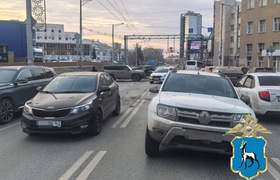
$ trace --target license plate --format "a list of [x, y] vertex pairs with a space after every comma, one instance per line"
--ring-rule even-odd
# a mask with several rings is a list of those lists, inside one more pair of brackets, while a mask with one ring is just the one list
[[40, 126], [46, 127], [46, 126], [50, 127], [48, 126], [57, 127], [61, 127], [61, 121], [37, 121], [37, 125]]
[[221, 142], [222, 140], [222, 135], [220, 133], [210, 132], [201, 131], [191, 130], [187, 130], [187, 133], [185, 134], [185, 138], [192, 140], [208, 140], [214, 142]]
[[159, 80], [159, 78], [154, 78], [154, 80]]

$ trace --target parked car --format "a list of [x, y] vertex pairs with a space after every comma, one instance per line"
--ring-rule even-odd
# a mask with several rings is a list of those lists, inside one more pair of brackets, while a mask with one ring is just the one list
[[141, 81], [141, 79], [146, 77], [145, 72], [142, 70], [133, 70], [130, 66], [126, 65], [107, 65], [105, 66], [104, 67], [104, 72], [107, 72], [112, 78], [116, 80], [117, 79], [132, 79], [134, 81]]
[[244, 75], [244, 77], [236, 84], [236, 88], [238, 93], [240, 97], [247, 99], [247, 104], [253, 109], [256, 114], [261, 115], [280, 115], [280, 74], [276, 73], [251, 73]]
[[8, 123], [13, 119], [14, 113], [22, 109], [25, 102], [30, 99], [34, 97], [37, 93], [36, 87], [40, 86], [44, 86], [52, 80], [56, 75], [56, 73], [53, 68], [41, 66], [2, 66], [0, 69], [0, 124]]
[[145, 143], [145, 151], [148, 156], [157, 156], [159, 153], [159, 145], [162, 145], [177, 148], [189, 149], [223, 153], [231, 153], [232, 147], [229, 142], [236, 136], [225, 133], [238, 124], [239, 124], [244, 116], [250, 114], [255, 119], [255, 113], [240, 99], [235, 90], [233, 85], [227, 77], [223, 77], [218, 74], [205, 72], [178, 70], [177, 72], [173, 71], [169, 73], [160, 88], [154, 87], [150, 88], [150, 92], [158, 93], [151, 101], [148, 107], [148, 119]]
[[256, 68], [258, 67], [252, 67], [248, 69], [250, 70], [247, 71], [248, 75], [249, 73], [260, 72], [275, 72], [273, 68], [261, 67]]
[[137, 69], [139, 70], [143, 70], [144, 71], [146, 76], [150, 76], [151, 75], [153, 71], [155, 71], [156, 68], [154, 66], [150, 65], [141, 65], [140, 67], [139, 65]]
[[173, 67], [159, 67], [150, 75], [149, 80], [149, 82], [152, 84], [158, 82], [158, 83], [162, 83], [169, 72], [170, 71], [174, 69]]
[[23, 132], [32, 135], [36, 133], [73, 133], [71, 134], [86, 132], [95, 135], [99, 134], [101, 132], [103, 120], [111, 115], [119, 115], [121, 107], [119, 89], [118, 85], [107, 73], [101, 72], [73, 72], [69, 73], [63, 73], [56, 77], [31, 100], [26, 102], [24, 108], [21, 121]]
[[245, 74], [239, 69], [241, 68], [235, 67], [215, 67], [212, 71], [213, 73], [217, 73], [223, 76], [227, 76], [231, 81], [234, 85], [238, 82], [238, 80]]

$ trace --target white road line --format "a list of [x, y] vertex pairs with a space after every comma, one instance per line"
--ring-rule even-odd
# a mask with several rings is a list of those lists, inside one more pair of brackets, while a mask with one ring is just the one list
[[268, 170], [273, 177], [277, 180], [279, 180], [280, 178], [280, 174], [268, 161]]
[[123, 115], [113, 124], [111, 128], [116, 128], [123, 120], [132, 110], [140, 101], [141, 100], [137, 100], [132, 106], [133, 107], [129, 107]]
[[63, 174], [64, 175], [60, 177], [59, 180], [68, 180], [79, 168], [86, 160], [94, 151], [89, 151], [85, 152], [71, 167]]
[[120, 127], [121, 128], [125, 128], [130, 121], [139, 109], [145, 101], [146, 100], [142, 100], [141, 103], [140, 102], [137, 106], [129, 116]]
[[147, 93], [149, 93], [149, 91], [145, 91], [141, 96], [142, 99], [144, 96], [146, 96]]
[[280, 159], [278, 158], [270, 158], [277, 164], [280, 168]]
[[98, 163], [106, 153], [108, 151], [99, 151], [97, 154], [92, 160], [81, 173], [77, 178], [76, 180], [86, 180], [91, 173], [94, 169]]
[[1, 132], [10, 128], [20, 125], [20, 122], [17, 122], [17, 123], [10, 125], [0, 129], [0, 133]]

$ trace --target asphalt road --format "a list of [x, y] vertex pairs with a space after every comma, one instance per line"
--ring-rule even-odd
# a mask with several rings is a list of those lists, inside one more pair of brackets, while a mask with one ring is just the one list
[[[17, 116], [12, 123], [0, 126], [0, 180], [33, 180], [76, 179], [81, 180], [85, 179], [104, 180], [178, 180], [186, 179], [212, 180], [227, 179], [231, 180], [242, 179], [240, 176], [231, 172], [229, 165], [230, 156], [202, 152], [198, 152], [172, 149], [164, 147], [160, 147], [160, 156], [156, 158], [148, 158], [145, 153], [144, 148], [145, 135], [147, 111], [149, 102], [154, 95], [146, 90], [151, 86], [148, 81], [136, 82], [126, 81], [128, 82], [119, 82], [122, 101], [122, 109], [121, 114], [117, 117], [111, 117], [105, 121], [101, 134], [97, 136], [91, 136], [83, 134], [79, 135], [43, 135], [31, 137], [22, 132], [19, 123], [20, 114]], [[257, 179], [269, 180], [280, 179], [280, 154], [279, 152], [280, 142], [279, 138], [280, 134], [280, 119], [268, 117], [261, 117], [259, 122], [274, 134], [269, 135], [265, 135], [267, 142], [266, 154], [269, 160], [269, 166], [268, 171], [260, 175]]]

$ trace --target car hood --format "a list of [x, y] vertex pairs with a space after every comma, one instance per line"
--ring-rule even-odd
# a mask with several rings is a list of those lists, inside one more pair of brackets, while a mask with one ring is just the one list
[[160, 76], [167, 75], [169, 73], [152, 73], [151, 76]]
[[10, 85], [12, 83], [0, 83], [0, 88], [5, 87]]
[[171, 106], [185, 108], [195, 109], [208, 111], [212, 111], [228, 113], [252, 113], [252, 111], [244, 102], [239, 99], [231, 98], [216, 96], [197, 94], [184, 93], [168, 92], [161, 92], [159, 95], [159, 103]]
[[39, 93], [33, 98], [31, 106], [34, 108], [47, 109], [57, 109], [73, 107], [79, 105], [81, 105], [88, 102], [93, 100], [95, 96], [93, 93], [52, 93], [54, 94], [48, 93]]

